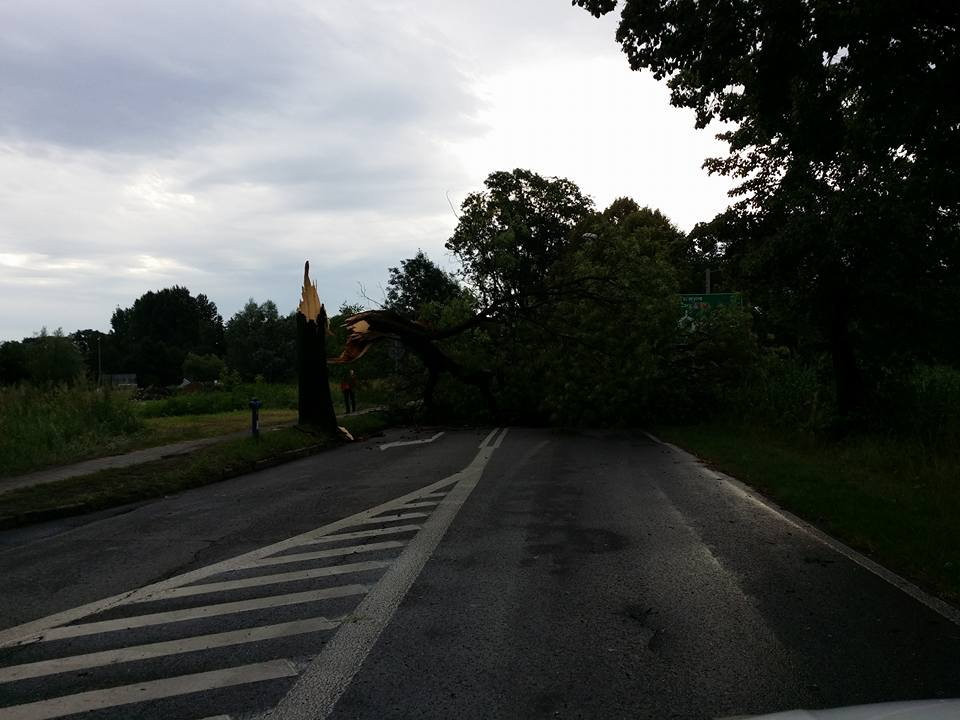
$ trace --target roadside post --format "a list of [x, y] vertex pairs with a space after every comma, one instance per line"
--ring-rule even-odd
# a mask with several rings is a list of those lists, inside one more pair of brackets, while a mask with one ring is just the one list
[[256, 398], [251, 398], [249, 405], [251, 409], [251, 435], [255, 438], [259, 438], [259, 410], [263, 403]]

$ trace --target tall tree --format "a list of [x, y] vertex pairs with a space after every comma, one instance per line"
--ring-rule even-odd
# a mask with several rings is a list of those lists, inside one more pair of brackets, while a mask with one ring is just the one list
[[[695, 110], [699, 128], [717, 119], [735, 126], [721, 135], [730, 145], [729, 155], [708, 162], [710, 170], [741, 179], [738, 201], [709, 227], [699, 231], [701, 238], [726, 241], [731, 270], [749, 282], [761, 304], [786, 306], [815, 325], [833, 357], [839, 409], [846, 416], [861, 405], [868, 360], [884, 362], [934, 339], [920, 330], [931, 317], [929, 309], [958, 298], [956, 277], [960, 266], [960, 99], [954, 88], [960, 65], [960, 6], [954, 3], [902, 3], [872, 0], [845, 0], [830, 3], [799, 0], [625, 0], [617, 35], [633, 69], [647, 69], [670, 86], [673, 104]], [[613, 11], [617, 0], [573, 0], [596, 16]]]
[[547, 288], [551, 268], [571, 242], [577, 242], [570, 232], [593, 210], [593, 202], [572, 182], [563, 178], [547, 178], [528, 170], [518, 169], [511, 172], [501, 171], [490, 174], [485, 181], [486, 191], [470, 194], [463, 202], [457, 227], [446, 245], [461, 261], [465, 278], [475, 291], [484, 306], [496, 305], [506, 310], [524, 310], [537, 301]]
[[245, 380], [253, 380], [255, 376], [261, 375], [270, 382], [290, 380], [294, 376], [296, 351], [295, 346], [295, 321], [292, 316], [281, 317], [274, 302], [269, 300], [259, 304], [252, 297], [227, 323], [225, 331], [227, 366], [241, 374]]
[[182, 377], [182, 366], [188, 352], [223, 354], [223, 322], [214, 303], [202, 294], [194, 297], [186, 287], [175, 286], [158, 291], [150, 291], [139, 297], [129, 309], [117, 308], [111, 319], [113, 333], [124, 358], [124, 371], [135, 371], [140, 385], [177, 383]]
[[421, 249], [414, 257], [401, 261], [400, 267], [390, 267], [385, 307], [410, 318], [416, 318], [424, 304], [432, 302], [444, 302], [458, 295], [462, 291], [454, 276], [444, 271], [432, 261]]

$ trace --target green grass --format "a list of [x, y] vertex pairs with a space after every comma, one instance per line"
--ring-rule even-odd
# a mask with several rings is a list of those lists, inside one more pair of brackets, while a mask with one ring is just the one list
[[931, 452], [918, 442], [895, 441], [872, 436], [851, 438], [839, 443], [828, 443], [809, 436], [719, 423], [699, 425], [662, 427], [657, 430], [661, 437], [694, 453], [714, 467], [740, 479], [775, 500], [779, 504], [884, 564], [953, 601], [960, 600], [960, 529], [956, 523], [960, 513], [960, 457], [956, 450]]
[[95, 388], [79, 387], [70, 388], [64, 387], [44, 388], [22, 386], [0, 388], [0, 476], [16, 475], [45, 466], [70, 462], [97, 454], [106, 455], [124, 450], [129, 437], [143, 431], [145, 425], [135, 412], [129, 396], [121, 393], [98, 392]]
[[[291, 427], [263, 433], [259, 440], [248, 437], [229, 440], [184, 455], [128, 467], [111, 469], [89, 475], [7, 492], [0, 495], [0, 528], [14, 527], [45, 519], [75, 515], [166, 495], [214, 482], [255, 470], [266, 462], [283, 461], [297, 457], [289, 453], [307, 448], [310, 453], [338, 446], [340, 441], [324, 435], [316, 435], [297, 428]], [[372, 434], [387, 426], [387, 418], [377, 412], [348, 418], [340, 422], [357, 438]]]
[[[262, 401], [261, 422], [262, 427], [295, 423], [297, 414], [297, 386], [261, 383], [236, 386], [231, 390], [216, 390], [179, 394], [161, 400], [137, 401], [127, 392], [102, 392], [90, 387], [37, 388], [29, 386], [0, 388], [0, 478], [18, 475], [50, 467], [177, 442], [233, 433], [248, 429], [250, 421], [249, 398], [256, 397]], [[362, 395], [358, 406], [361, 410], [376, 405], [379, 398], [372, 390]], [[342, 411], [341, 396], [338, 389], [332, 394], [335, 408]]]

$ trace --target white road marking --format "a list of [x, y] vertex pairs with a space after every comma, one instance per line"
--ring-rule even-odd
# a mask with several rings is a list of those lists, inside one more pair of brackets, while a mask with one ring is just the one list
[[[37, 637], [49, 629], [66, 624], [113, 607], [135, 602], [163, 591], [188, 585], [218, 575], [249, 566], [251, 562], [313, 541], [358, 524], [369, 518], [390, 511], [396, 511], [410, 501], [437, 495], [461, 480], [461, 471], [394, 499], [310, 531], [189, 572], [136, 589], [124, 592], [34, 620], [0, 631], [0, 648], [36, 641]], [[495, 428], [487, 437], [484, 444], [500, 430]]]
[[264, 558], [251, 562], [248, 567], [262, 567], [336, 557], [374, 551], [400, 548], [404, 546], [405, 542], [399, 541], [385, 541], [317, 551]]
[[273, 661], [193, 674], [86, 692], [9, 707], [1, 708], [3, 720], [47, 720], [77, 713], [104, 709], [123, 705], [172, 697], [214, 689], [297, 676], [297, 671], [288, 660], [273, 660]]
[[496, 433], [498, 432], [499, 428], [494, 428], [484, 439], [478, 446], [479, 449], [486, 447]]
[[328, 716], [360, 667], [462, 506], [480, 479], [487, 464], [494, 453], [495, 447], [488, 446], [481, 449], [467, 468], [450, 477], [455, 484], [445, 500], [424, 525], [423, 530], [410, 541], [400, 556], [358, 606], [352, 616], [353, 621], [342, 625], [270, 716], [279, 720], [320, 720]]
[[342, 540], [353, 539], [358, 539], [383, 535], [398, 534], [410, 532], [415, 532], [421, 529], [421, 525], [404, 525], [398, 526], [380, 528], [343, 533], [326, 536], [303, 544], [301, 547], [334, 542]]
[[425, 439], [405, 441], [396, 441], [379, 445], [379, 449], [382, 451], [390, 448], [404, 446], [423, 444], [431, 443], [438, 439], [445, 434], [443, 431], [437, 433], [429, 439]]
[[432, 499], [442, 499], [448, 494], [446, 490], [441, 492], [435, 492], [422, 495], [421, 498], [425, 500]]
[[508, 432], [509, 428], [505, 428], [497, 439], [493, 445], [494, 450], [495, 449], [500, 447]]
[[677, 446], [663, 441], [649, 433], [644, 433], [653, 441], [668, 448], [701, 471], [705, 475], [724, 482], [732, 491], [820, 542], [908, 595], [951, 622], [960, 625], [960, 610], [938, 598], [927, 593], [909, 581], [870, 559], [790, 512], [783, 509], [770, 500], [762, 496], [749, 486], [733, 477], [706, 467], [701, 459]]
[[430, 513], [420, 512], [412, 512], [410, 513], [406, 513], [391, 515], [384, 515], [376, 517], [370, 517], [359, 521], [355, 524], [372, 524], [422, 518], [428, 517]]
[[[168, 656], [178, 654], [239, 645], [302, 634], [331, 630], [339, 626], [341, 621], [319, 617], [309, 619], [197, 636], [174, 640], [127, 647], [28, 663], [15, 666], [0, 667], [0, 683], [10, 682], [85, 669]], [[0, 717], [4, 713], [0, 707]]]
[[209, 605], [94, 622], [77, 625], [68, 625], [50, 629], [44, 632], [35, 640], [46, 641], [137, 628], [238, 613], [268, 608], [320, 601], [327, 599], [363, 594], [370, 589], [365, 585], [348, 585], [339, 587]]
[[421, 502], [412, 502], [405, 505], [402, 509], [412, 509], [421, 508], [434, 507], [439, 504], [439, 501], [423, 501]]
[[366, 562], [344, 564], [305, 570], [258, 576], [233, 580], [208, 583], [158, 591], [153, 595], [139, 598], [134, 602], [145, 602], [163, 599], [178, 598], [245, 588], [293, 582], [331, 576], [387, 568], [392, 561], [364, 561]]

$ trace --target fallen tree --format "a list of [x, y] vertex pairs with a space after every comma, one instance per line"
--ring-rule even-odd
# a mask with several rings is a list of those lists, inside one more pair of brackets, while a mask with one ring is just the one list
[[492, 390], [493, 372], [466, 368], [438, 347], [438, 342], [480, 324], [486, 317], [482, 314], [459, 326], [441, 331], [434, 331], [422, 324], [389, 310], [370, 310], [347, 317], [342, 325], [350, 331], [340, 356], [327, 360], [331, 364], [344, 364], [353, 362], [360, 358], [376, 343], [385, 340], [392, 340], [400, 343], [422, 361], [428, 373], [428, 380], [424, 390], [424, 405], [428, 412], [432, 409], [434, 389], [441, 373], [446, 372], [460, 381], [478, 388], [484, 398], [491, 413], [496, 415], [496, 405]]

